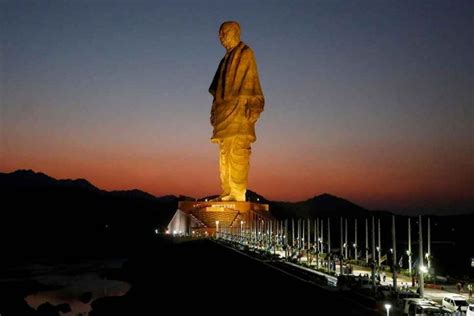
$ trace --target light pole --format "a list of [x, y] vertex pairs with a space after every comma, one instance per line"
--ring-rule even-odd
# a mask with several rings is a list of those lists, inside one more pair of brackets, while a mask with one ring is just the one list
[[354, 226], [355, 230], [355, 234], [354, 238], [355, 237], [354, 241], [355, 241], [353, 245], [354, 245], [354, 258], [357, 262], [358, 257], [357, 254], [357, 219], [355, 219]]
[[409, 261], [409, 272], [411, 278], [412, 276], [412, 259], [411, 242], [411, 221], [409, 217], [408, 220], [408, 248], [407, 253]]
[[423, 272], [424, 268], [423, 259], [423, 253], [422, 224], [422, 217], [423, 216], [419, 215], [419, 286], [420, 294], [421, 298], [424, 298], [424, 276]]
[[389, 311], [391, 307], [391, 304], [385, 304], [385, 307], [387, 312], [387, 316], [389, 316]]

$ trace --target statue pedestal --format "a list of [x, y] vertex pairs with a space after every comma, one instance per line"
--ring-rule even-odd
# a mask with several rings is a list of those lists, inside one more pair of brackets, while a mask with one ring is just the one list
[[271, 219], [272, 217], [269, 211], [269, 205], [265, 204], [250, 202], [224, 201], [197, 202], [191, 201], [183, 201], [178, 203], [178, 209], [172, 219], [168, 227], [170, 233], [189, 234], [189, 235], [198, 234], [203, 234], [212, 235], [220, 231], [222, 232], [237, 233], [241, 230], [245, 230], [249, 229], [253, 222], [260, 219]]

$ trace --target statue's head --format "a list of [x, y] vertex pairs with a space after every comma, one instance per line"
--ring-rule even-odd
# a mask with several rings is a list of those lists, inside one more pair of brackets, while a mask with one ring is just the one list
[[221, 43], [226, 49], [228, 51], [237, 46], [240, 42], [240, 26], [238, 22], [232, 21], [228, 21], [223, 23], [220, 27], [219, 34], [219, 38]]

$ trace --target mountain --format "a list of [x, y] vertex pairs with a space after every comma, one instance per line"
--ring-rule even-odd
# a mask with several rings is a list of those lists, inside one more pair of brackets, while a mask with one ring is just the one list
[[137, 189], [133, 189], [131, 190], [125, 190], [111, 191], [110, 194], [114, 196], [123, 197], [134, 199], [145, 199], [154, 200], [158, 199], [155, 196], [143, 191]]
[[[2, 197], [0, 208], [0, 239], [5, 240], [14, 240], [16, 243], [6, 243], [5, 246], [14, 249], [28, 249], [27, 253], [58, 250], [74, 253], [97, 247], [97, 251], [102, 252], [115, 246], [117, 251], [128, 244], [132, 245], [138, 236], [155, 234], [155, 229], [164, 230], [177, 208], [178, 198], [174, 196], [156, 197], [140, 190], [120, 191], [109, 192], [98, 188], [85, 179], [65, 180], [58, 180], [42, 173], [29, 170], [19, 170], [11, 173], [0, 173], [0, 190]], [[99, 245], [109, 239], [107, 248]]]
[[[5, 241], [2, 247], [3, 254], [16, 251], [19, 258], [50, 253], [66, 258], [78, 256], [81, 252], [91, 255], [100, 256], [110, 252], [120, 254], [127, 249], [132, 251], [141, 245], [144, 240], [154, 235], [156, 229], [163, 231], [173, 216], [180, 200], [196, 200], [192, 197], [172, 195], [157, 197], [139, 190], [115, 191], [109, 192], [96, 187], [85, 179], [65, 180], [57, 180], [43, 173], [30, 170], [19, 170], [11, 173], [0, 173], [0, 191], [2, 195], [0, 207], [0, 239]], [[390, 249], [391, 245], [391, 237], [392, 213], [383, 211], [370, 211], [347, 200], [326, 193], [300, 202], [291, 202], [271, 201], [253, 191], [247, 190], [247, 201], [269, 203], [271, 213], [278, 219], [311, 219], [311, 226], [318, 217], [324, 224], [324, 234], [328, 235], [327, 227], [330, 218], [332, 242], [332, 248], [335, 252], [340, 247], [341, 217], [347, 222], [349, 242], [354, 241], [355, 229], [355, 219], [358, 220], [358, 243], [364, 243], [366, 219], [370, 232], [372, 219], [374, 216], [376, 235], [378, 230], [378, 220], [380, 220], [382, 249]], [[443, 267], [455, 265], [458, 272], [470, 270], [470, 257], [474, 257], [474, 247], [466, 234], [471, 231], [474, 220], [474, 214], [446, 216], [430, 216], [431, 224], [432, 249], [438, 271], [443, 272]], [[396, 215], [397, 244], [406, 250], [408, 225], [408, 216]], [[417, 217], [411, 217], [412, 241], [415, 248], [417, 228]], [[423, 231], [427, 232], [427, 218], [423, 217]], [[459, 258], [453, 263], [451, 257]], [[11, 259], [16, 257], [10, 253]]]
[[362, 217], [369, 216], [370, 211], [342, 198], [325, 193], [314, 197], [305, 201], [297, 202], [269, 202], [273, 214], [279, 218], [310, 218], [312, 219], [324, 217]]
[[[71, 194], [76, 195], [89, 194], [89, 197], [96, 197], [100, 196], [104, 199], [121, 199], [129, 201], [148, 201], [148, 203], [176, 203], [177, 200], [194, 200], [194, 197], [181, 196], [177, 197], [172, 195], [159, 197], [137, 189], [129, 190], [107, 191], [99, 189], [85, 179], [72, 179], [57, 180], [43, 173], [30, 170], [18, 170], [11, 173], [0, 173], [0, 190], [13, 192], [17, 193], [21, 192], [31, 194], [37, 194], [41, 192], [42, 196], [54, 194], [57, 199], [61, 200]], [[273, 215], [279, 218], [299, 217], [306, 218], [326, 217], [330, 216], [335, 217], [350, 217], [367, 216], [369, 211], [347, 200], [326, 193], [301, 202], [287, 202], [271, 201], [254, 191], [248, 190], [246, 196], [248, 201], [270, 204], [270, 209]], [[218, 195], [204, 197], [198, 200], [213, 199]]]

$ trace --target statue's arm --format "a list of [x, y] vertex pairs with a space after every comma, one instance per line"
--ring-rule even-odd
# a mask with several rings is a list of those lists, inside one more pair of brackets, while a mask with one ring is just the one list
[[259, 118], [261, 112], [263, 112], [264, 104], [264, 100], [263, 96], [256, 96], [258, 97], [253, 97], [247, 98], [246, 111], [246, 115], [249, 120], [251, 123], [255, 123]]
[[216, 105], [215, 102], [215, 98], [214, 97], [213, 101], [210, 114], [210, 122], [213, 127], [215, 123], [215, 109]]
[[258, 119], [262, 111], [263, 113], [265, 101], [261, 87], [255, 57], [251, 49], [247, 49], [244, 54], [244, 58], [246, 61], [246, 68], [245, 83], [244, 83], [247, 88], [248, 95], [246, 97], [246, 115], [250, 122], [255, 123]]
[[215, 120], [215, 115], [216, 101], [215, 103], [216, 97], [216, 93], [219, 77], [220, 69], [222, 65], [224, 59], [222, 59], [217, 69], [210, 86], [208, 90], [211, 95], [213, 96], [213, 100], [210, 115], [210, 122], [212, 126], [214, 126]]
[[263, 112], [264, 108], [264, 99], [263, 95], [257, 95], [259, 96], [255, 96], [249, 97], [247, 99], [247, 107], [251, 109], [253, 112], [257, 112], [259, 113]]

